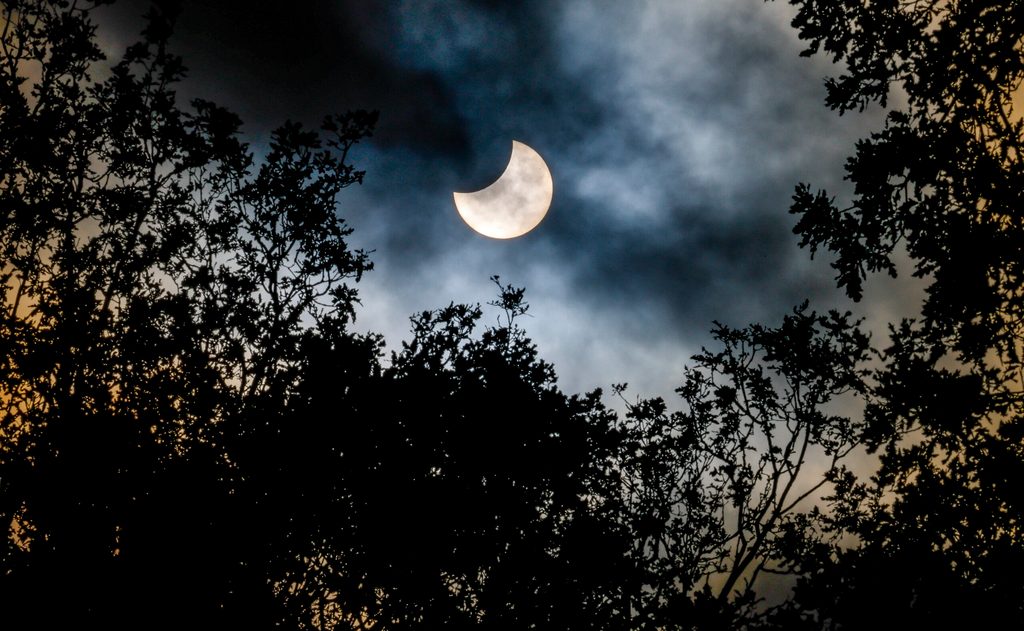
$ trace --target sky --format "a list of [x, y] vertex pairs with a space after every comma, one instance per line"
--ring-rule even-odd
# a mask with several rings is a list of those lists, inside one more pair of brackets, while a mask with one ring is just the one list
[[[756, 0], [516, 0], [293, 0], [286, 3], [185, 0], [173, 43], [190, 72], [179, 94], [213, 100], [242, 116], [246, 138], [258, 152], [273, 128], [289, 119], [315, 126], [324, 115], [354, 109], [380, 110], [378, 132], [350, 154], [366, 181], [339, 196], [339, 213], [354, 230], [350, 244], [370, 251], [375, 267], [358, 286], [362, 302], [355, 328], [384, 334], [392, 350], [408, 337], [408, 316], [453, 302], [485, 303], [497, 295], [490, 276], [525, 289], [531, 312], [523, 324], [544, 358], [553, 363], [563, 390], [576, 393], [629, 381], [632, 395], [672, 397], [690, 357], [712, 341], [709, 332], [715, 320], [735, 327], [757, 322], [773, 325], [806, 298], [817, 311], [837, 307], [868, 317], [872, 327], [912, 311], [920, 286], [912, 281], [875, 280], [863, 302], [854, 306], [835, 290], [829, 259], [800, 249], [788, 210], [794, 186], [803, 181], [846, 197], [842, 167], [856, 140], [882, 125], [879, 110], [838, 116], [824, 105], [824, 78], [837, 72], [824, 57], [800, 58], [803, 47], [790, 23], [794, 10], [785, 3]], [[451, 192], [483, 189], [503, 172], [515, 139], [540, 152], [553, 174], [554, 198], [547, 218], [521, 239], [495, 240], [477, 234], [461, 222]], [[135, 39], [147, 3], [131, 0], [102, 12], [102, 45], [114, 54]]]

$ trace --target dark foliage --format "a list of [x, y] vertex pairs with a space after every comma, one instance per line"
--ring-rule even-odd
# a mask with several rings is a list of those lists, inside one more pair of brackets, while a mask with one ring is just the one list
[[810, 573], [797, 592], [796, 610], [815, 627], [860, 628], [877, 625], [882, 610], [894, 626], [975, 627], [987, 623], [1024, 624], [1024, 584], [1017, 569], [1024, 556], [1021, 528], [1024, 506], [1014, 480], [1024, 468], [1024, 447], [1021, 440], [1024, 229], [1021, 212], [1022, 160], [1021, 82], [1024, 77], [1024, 7], [1015, 2], [791, 2], [800, 8], [794, 24], [809, 43], [808, 54], [821, 50], [846, 65], [843, 74], [828, 81], [828, 104], [841, 112], [900, 100], [889, 112], [884, 129], [859, 142], [846, 168], [856, 192], [850, 205], [841, 208], [825, 193], [798, 186], [792, 211], [801, 217], [795, 229], [812, 249], [825, 248], [834, 254], [838, 283], [857, 299], [871, 271], [896, 272], [897, 247], [903, 247], [928, 285], [920, 319], [895, 324], [867, 400], [863, 441], [880, 455], [880, 467], [869, 480], [847, 474], [838, 479], [830, 517], [822, 526], [837, 536], [852, 536], [857, 544], [834, 547], [806, 560]]
[[371, 130], [375, 115], [358, 113], [327, 119], [320, 135], [288, 124], [275, 134], [271, 152], [257, 169], [237, 135], [239, 122], [233, 115], [205, 101], [180, 109], [172, 88], [185, 69], [167, 49], [171, 15], [153, 10], [141, 42], [128, 48], [120, 62], [106, 64], [94, 41], [91, 8], [60, 2], [12, 2], [4, 4], [0, 132], [3, 310], [2, 442], [0, 519], [11, 531], [4, 541], [2, 587], [5, 615], [26, 620], [89, 620], [145, 627], [220, 621], [251, 626], [273, 618], [266, 563], [294, 545], [283, 525], [258, 520], [261, 508], [231, 450], [264, 412], [290, 398], [304, 361], [300, 351], [309, 338], [343, 331], [355, 297], [348, 285], [370, 267], [364, 254], [346, 249], [347, 229], [334, 214], [334, 194], [363, 177], [345, 162], [345, 152]]
[[[371, 266], [366, 254], [347, 247], [350, 230], [337, 214], [337, 195], [364, 177], [348, 160], [351, 149], [372, 134], [377, 114], [359, 111], [328, 117], [317, 131], [286, 122], [258, 162], [241, 139], [237, 117], [208, 101], [180, 104], [173, 89], [186, 70], [168, 46], [175, 11], [158, 3], [139, 42], [109, 62], [94, 43], [93, 6], [56, 0], [4, 2], [0, 58], [0, 481], [0, 621], [3, 627], [209, 628], [501, 628], [632, 629], [842, 628], [1024, 622], [1022, 502], [1014, 487], [1024, 471], [1021, 423], [1021, 117], [1012, 110], [1022, 76], [1022, 9], [1013, 3], [794, 1], [809, 54], [822, 49], [847, 66], [828, 86], [828, 104], [843, 113], [904, 94], [882, 131], [859, 143], [846, 168], [856, 191], [847, 208], [801, 184], [793, 206], [804, 245], [833, 253], [838, 283], [857, 299], [873, 271], [896, 272], [900, 246], [930, 283], [921, 319], [893, 324], [887, 349], [876, 351], [851, 315], [795, 309], [778, 327], [714, 328], [715, 348], [702, 350], [684, 376], [678, 412], [660, 399], [626, 401], [622, 419], [602, 405], [600, 391], [569, 397], [518, 324], [527, 309], [523, 290], [498, 284], [497, 325], [481, 326], [482, 308], [457, 304], [413, 316], [411, 340], [385, 359], [380, 338], [350, 331], [358, 302], [354, 285]], [[860, 449], [878, 454], [878, 468], [864, 477], [847, 460]], [[764, 595], [788, 579], [796, 591], [781, 603]]]
[[27, 0], [4, 3], [0, 129], [0, 266], [4, 288], [0, 385], [0, 522], [7, 531], [0, 554], [0, 600], [4, 624], [52, 627], [99, 625], [109, 628], [246, 628], [539, 627], [606, 628], [624, 616], [607, 594], [622, 567], [627, 539], [606, 507], [619, 488], [609, 468], [617, 433], [597, 395], [567, 397], [514, 320], [526, 311], [522, 290], [498, 285], [504, 324], [474, 334], [481, 309], [455, 305], [413, 318], [413, 340], [385, 363], [379, 338], [349, 332], [357, 301], [352, 283], [371, 267], [365, 254], [346, 247], [349, 230], [336, 214], [337, 193], [364, 177], [348, 162], [349, 149], [371, 134], [377, 114], [358, 111], [327, 118], [316, 132], [288, 122], [274, 133], [266, 156], [258, 164], [239, 137], [237, 117], [207, 101], [180, 106], [173, 90], [185, 67], [167, 48], [174, 13], [159, 5], [149, 15], [142, 41], [108, 63], [94, 43], [93, 5]]
[[765, 605], [758, 591], [766, 577], [793, 576], [803, 571], [793, 552], [817, 536], [816, 525], [821, 516], [814, 504], [831, 480], [844, 474], [843, 461], [857, 445], [860, 422], [829, 409], [835, 398], [864, 393], [868, 340], [844, 314], [809, 314], [803, 304], [776, 329], [755, 324], [740, 331], [719, 325], [713, 333], [722, 350], [698, 354], [678, 391], [684, 402], [684, 410], [670, 414], [660, 398], [629, 405], [621, 465], [625, 490], [621, 510], [635, 544], [631, 556], [640, 585], [632, 592], [636, 628], [667, 629], [736, 629], [758, 618]]
[[[413, 336], [367, 386], [352, 391], [351, 408], [331, 445], [333, 470], [320, 472], [317, 477], [332, 480], [331, 509], [321, 512], [309, 551], [293, 565], [288, 579], [306, 587], [288, 599], [325, 620], [339, 619], [357, 627], [362, 620], [383, 622], [386, 628], [552, 627], [609, 628], [616, 618], [606, 593], [618, 578], [625, 541], [605, 515], [604, 504], [614, 493], [616, 481], [604, 472], [615, 442], [611, 419], [594, 395], [583, 398], [568, 397], [555, 388], [553, 368], [537, 359], [535, 348], [512, 321], [472, 336], [482, 311], [475, 307], [452, 305], [413, 317]], [[311, 382], [307, 408], [299, 416], [314, 419], [335, 417], [335, 380]], [[522, 312], [521, 291], [503, 287], [501, 305], [513, 314]]]

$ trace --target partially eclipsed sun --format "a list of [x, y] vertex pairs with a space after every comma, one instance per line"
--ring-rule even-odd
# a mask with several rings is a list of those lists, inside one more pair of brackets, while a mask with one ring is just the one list
[[553, 195], [553, 180], [547, 165], [538, 153], [528, 146], [517, 141], [513, 141], [512, 153], [508, 164], [502, 175], [488, 187], [472, 193], [454, 193], [454, 203], [462, 219], [473, 229], [483, 235], [498, 239], [511, 239], [525, 234], [537, 226], [547, 214]]

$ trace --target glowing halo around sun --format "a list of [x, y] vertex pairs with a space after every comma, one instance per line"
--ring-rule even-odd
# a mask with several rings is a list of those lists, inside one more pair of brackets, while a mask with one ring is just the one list
[[549, 169], [539, 154], [524, 143], [513, 141], [511, 157], [505, 170], [497, 180], [486, 188], [470, 193], [453, 193], [455, 206], [462, 219], [474, 230], [483, 235], [497, 239], [509, 239], [521, 236], [535, 228], [547, 214], [553, 195], [553, 180]]

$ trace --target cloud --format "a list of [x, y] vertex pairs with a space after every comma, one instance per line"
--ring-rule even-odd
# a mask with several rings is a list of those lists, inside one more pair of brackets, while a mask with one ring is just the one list
[[[786, 7], [735, 2], [648, 2], [636, 7], [572, 0], [554, 5], [529, 4], [513, 13], [474, 3], [399, 3], [396, 51], [421, 71], [436, 72], [449, 85], [472, 148], [464, 162], [439, 153], [408, 170], [430, 178], [402, 179], [415, 192], [415, 211], [403, 211], [402, 203], [414, 197], [394, 195], [384, 223], [397, 256], [388, 265], [398, 273], [384, 281], [393, 291], [417, 296], [438, 285], [463, 288], [465, 300], [487, 300], [489, 273], [501, 273], [526, 285], [535, 307], [550, 310], [528, 324], [563, 376], [581, 370], [598, 385], [630, 379], [648, 393], [665, 385], [665, 376], [704, 342], [713, 319], [740, 326], [752, 321], [776, 319], [806, 297], [832, 304], [837, 300], [826, 261], [811, 262], [797, 247], [787, 212], [793, 185], [802, 180], [841, 189], [839, 169], [855, 138], [876, 121], [869, 116], [838, 119], [823, 107], [822, 79], [828, 67], [798, 58], [801, 46], [787, 26]], [[555, 174], [555, 204], [540, 230], [513, 244], [496, 244], [468, 234], [452, 219], [449, 190], [472, 190], [490, 183], [505, 164], [509, 138], [526, 139], [542, 153]], [[460, 282], [435, 282], [438, 277], [460, 277]]]
[[[185, 1], [177, 45], [192, 71], [187, 93], [207, 96], [240, 112], [256, 142], [286, 117], [315, 123], [322, 114], [358, 107], [382, 110], [380, 132], [352, 155], [367, 175], [365, 185], [345, 191], [338, 209], [356, 229], [353, 244], [373, 251], [376, 269], [363, 280], [361, 327], [384, 332], [394, 346], [406, 333], [405, 318], [416, 311], [457, 301], [485, 302], [493, 297], [492, 273], [526, 289], [535, 312], [526, 326], [571, 390], [629, 380], [645, 393], [664, 394], [688, 356], [707, 342], [712, 319], [740, 326], [758, 320], [774, 322], [805, 297], [827, 306], [842, 304], [825, 259], [812, 262], [798, 247], [787, 210], [794, 185], [805, 180], [847, 196], [840, 169], [856, 138], [879, 125], [878, 113], [838, 117], [824, 107], [823, 77], [832, 71], [822, 59], [801, 59], [788, 5], [737, 0], [611, 2], [576, 0], [507, 2], [456, 0], [323, 3], [295, 0], [288, 15], [258, 3]], [[493, 241], [472, 233], [456, 215], [450, 192], [478, 190], [494, 181], [505, 167], [512, 138], [528, 143], [543, 156], [555, 177], [552, 211], [536, 231], [510, 242]], [[888, 309], [906, 301], [904, 289], [894, 288], [873, 298]]]

